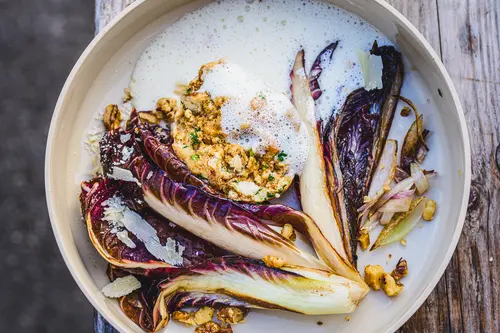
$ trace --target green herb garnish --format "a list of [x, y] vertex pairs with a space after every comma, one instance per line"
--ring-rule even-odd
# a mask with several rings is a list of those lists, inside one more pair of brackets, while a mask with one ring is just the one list
[[252, 148], [250, 148], [249, 152], [249, 156], [254, 156], [255, 154]]
[[186, 90], [186, 95], [190, 95], [192, 91], [191, 87], [188, 87]]
[[267, 98], [263, 95], [262, 91], [261, 91], [258, 96], [260, 98], [265, 100]]
[[196, 161], [198, 161], [200, 159], [200, 155], [196, 154], [192, 154], [194, 155], [191, 155], [191, 160]]
[[270, 167], [268, 165], [264, 164], [261, 165], [262, 169], [267, 169]]
[[283, 162], [288, 155], [283, 151], [279, 152], [281, 153], [278, 153], [277, 157], [279, 161]]
[[269, 181], [271, 181], [275, 180], [275, 177], [271, 175], [269, 175], [268, 178]]
[[192, 146], [200, 144], [199, 138], [197, 134], [197, 133], [196, 129], [194, 132], [190, 133], [190, 137], [192, 144]]
[[184, 149], [189, 147], [190, 146], [184, 145], [183, 148]]
[[267, 194], [267, 198], [270, 199], [274, 198], [275, 196], [275, 194], [271, 193], [268, 192]]
[[260, 189], [254, 194], [257, 195], [260, 193], [262, 189]]

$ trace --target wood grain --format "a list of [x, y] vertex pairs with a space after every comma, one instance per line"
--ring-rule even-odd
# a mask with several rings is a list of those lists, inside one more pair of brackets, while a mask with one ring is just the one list
[[[441, 57], [454, 82], [462, 101], [468, 125], [472, 148], [473, 183], [467, 218], [459, 244], [445, 273], [435, 289], [423, 305], [398, 332], [432, 333], [437, 332], [500, 332], [500, 289], [499, 285], [500, 267], [498, 261], [500, 255], [500, 205], [500, 72], [500, 1], [493, 0], [387, 0], [390, 4], [406, 16], [422, 33]], [[134, 0], [96, 0], [96, 31], [105, 26], [110, 20]], [[96, 332], [110, 333], [115, 331], [96, 312], [95, 321]]]

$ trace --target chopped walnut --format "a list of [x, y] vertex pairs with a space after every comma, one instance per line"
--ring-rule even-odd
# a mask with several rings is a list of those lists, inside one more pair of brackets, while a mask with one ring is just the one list
[[208, 322], [203, 324], [199, 326], [195, 329], [195, 333], [222, 333], [221, 326], [215, 322], [211, 321]]
[[195, 312], [194, 317], [195, 322], [199, 325], [211, 321], [215, 311], [213, 308], [206, 306], [199, 309], [199, 310]]
[[193, 326], [197, 325], [197, 324], [194, 318], [194, 314], [192, 312], [180, 311], [174, 311], [172, 316], [174, 320], [178, 321], [187, 325]]
[[404, 286], [403, 285], [398, 283], [392, 276], [387, 273], [384, 273], [381, 279], [382, 283], [382, 287], [383, 291], [388, 295], [386, 296], [392, 297], [396, 296], [402, 291]]
[[169, 123], [174, 122], [174, 121], [179, 109], [178, 110], [177, 101], [173, 98], [162, 98], [158, 100], [156, 107], [156, 113], [157, 117], [161, 119], [165, 118], [165, 120]]
[[138, 114], [141, 121], [145, 121], [151, 124], [156, 124], [160, 121], [159, 120], [156, 115], [150, 112], [142, 111], [144, 112], [139, 112]]
[[121, 117], [121, 113], [117, 105], [113, 104], [109, 104], [106, 108], [105, 112], [103, 116], [103, 120], [104, 126], [107, 131], [118, 129], [120, 126]]
[[406, 259], [400, 258], [397, 264], [395, 269], [391, 272], [391, 276], [397, 281], [398, 281], [404, 277], [408, 274], [408, 267]]
[[376, 291], [381, 289], [381, 279], [384, 274], [385, 274], [383, 268], [379, 265], [369, 265], [365, 266], [365, 275], [364, 279], [367, 284], [374, 290], [376, 290]]
[[217, 319], [223, 322], [224, 323], [236, 324], [242, 322], [245, 316], [245, 312], [242, 309], [234, 307], [225, 307], [220, 309], [217, 313]]
[[368, 248], [370, 244], [370, 240], [369, 235], [368, 233], [361, 233], [358, 237], [358, 241], [362, 250], [364, 251]]
[[267, 255], [262, 259], [265, 264], [269, 267], [276, 268], [280, 268], [284, 266], [285, 262], [285, 260], [284, 259], [273, 256]]
[[286, 223], [283, 227], [281, 231], [281, 235], [286, 238], [290, 240], [295, 241], [296, 239], [296, 234], [291, 224]]
[[124, 93], [123, 102], [126, 103], [133, 99], [133, 97], [132, 96], [129, 88], [125, 88], [124, 91]]
[[426, 201], [424, 208], [423, 215], [422, 215], [424, 220], [426, 221], [430, 221], [433, 219], [436, 208], [436, 202], [433, 200], [430, 199]]

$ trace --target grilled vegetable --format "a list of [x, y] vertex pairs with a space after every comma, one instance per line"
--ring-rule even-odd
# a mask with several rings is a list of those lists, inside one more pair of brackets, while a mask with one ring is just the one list
[[[354, 91], [348, 96], [338, 115], [332, 115], [326, 127], [324, 138], [324, 142], [333, 142], [336, 146], [339, 158], [340, 171], [342, 175], [344, 194], [344, 204], [348, 221], [342, 224], [349, 227], [351, 235], [357, 235], [359, 225], [368, 219], [366, 214], [359, 224], [357, 211], [363, 204], [363, 199], [372, 188], [372, 190], [368, 197], [380, 195], [393, 177], [395, 164], [393, 151], [397, 151], [396, 141], [389, 141], [387, 152], [389, 159], [388, 172], [382, 172], [379, 167], [395, 111], [403, 79], [403, 65], [400, 53], [391, 46], [385, 46], [379, 47], [375, 41], [370, 54], [380, 56], [383, 64], [382, 79], [383, 88], [368, 90], [361, 88]], [[351, 237], [350, 245], [355, 259], [356, 243], [355, 237]], [[371, 186], [373, 179], [375, 183]]]
[[[155, 269], [164, 267], [168, 268], [177, 266], [186, 267], [214, 257], [229, 254], [223, 250], [175, 225], [142, 204], [142, 194], [135, 184], [107, 179], [97, 178], [90, 181], [82, 183], [82, 191], [80, 197], [83, 213], [90, 239], [100, 255], [108, 262], [118, 267], [129, 268]], [[156, 246], [163, 246], [170, 245], [175, 246], [174, 250], [182, 249], [182, 259], [171, 257], [171, 262], [166, 262], [161, 255], [167, 252]], [[127, 228], [127, 222], [134, 224], [133, 228]], [[153, 235], [152, 240], [143, 235]], [[130, 221], [119, 221], [128, 217]], [[108, 207], [113, 206], [112, 202], [118, 206]], [[151, 246], [157, 248], [152, 250]]]
[[137, 158], [131, 168], [132, 172], [138, 179], [141, 184], [145, 202], [156, 211], [176, 224], [202, 238], [209, 239], [216, 245], [229, 251], [255, 259], [261, 259], [268, 255], [283, 259], [288, 265], [300, 265], [308, 267], [327, 269], [326, 265], [320, 260], [296, 247], [293, 242], [285, 238], [266, 225], [256, 216], [229, 200], [211, 195], [195, 187], [174, 182], [162, 171], [149, 164], [144, 158]]
[[337, 40], [336, 42], [329, 44], [326, 48], [322, 50], [313, 63], [311, 69], [309, 73], [309, 82], [311, 94], [313, 99], [316, 100], [322, 95], [322, 91], [319, 85], [318, 79], [326, 65], [331, 61], [334, 52], [339, 43]]
[[425, 198], [421, 197], [413, 201], [413, 202], [409, 211], [404, 213], [398, 213], [398, 215], [394, 216], [390, 223], [386, 225], [382, 231], [379, 235], [376, 241], [370, 250], [371, 251], [381, 246], [389, 244], [403, 239], [415, 226], [421, 218], [424, 210], [425, 202]]
[[156, 300], [153, 315], [155, 332], [167, 325], [172, 312], [171, 301], [178, 293], [192, 292], [217, 293], [230, 296], [248, 303], [251, 307], [286, 310], [311, 315], [349, 313], [355, 310], [358, 304], [368, 291], [367, 286], [327, 272], [296, 267], [284, 269], [269, 268], [256, 261], [239, 257], [228, 257], [210, 261], [198, 267], [180, 271], [174, 274], [168, 279], [159, 285], [161, 291]]
[[361, 281], [359, 274], [351, 264], [349, 255], [344, 245], [344, 241], [347, 237], [343, 232], [341, 213], [337, 210], [338, 206], [332, 204], [330, 197], [332, 193], [328, 187], [325, 167], [323, 146], [320, 134], [320, 125], [316, 122], [314, 101], [309, 90], [309, 82], [304, 67], [304, 54], [303, 50], [297, 54], [292, 72], [292, 90], [293, 102], [302, 120], [306, 125], [312, 141], [308, 159], [300, 178], [300, 185], [301, 201], [304, 212], [310, 216], [316, 224], [319, 231], [330, 245], [330, 250], [325, 253], [318, 253], [337, 274]]

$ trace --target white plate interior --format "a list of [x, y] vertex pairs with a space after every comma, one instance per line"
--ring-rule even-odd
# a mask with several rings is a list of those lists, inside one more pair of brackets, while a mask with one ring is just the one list
[[[411, 232], [404, 247], [398, 243], [370, 253], [360, 253], [359, 270], [366, 264], [380, 264], [388, 271], [392, 270], [401, 255], [409, 261], [410, 275], [404, 280], [405, 290], [400, 296], [391, 300], [381, 292], [371, 292], [347, 322], [345, 315], [311, 317], [276, 311], [252, 311], [244, 325], [237, 326], [237, 332], [302, 332], [306, 330], [313, 332], [382, 332], [394, 330], [417, 308], [437, 282], [456, 244], [463, 220], [470, 179], [468, 141], [460, 108], [453, 99], [454, 91], [448, 84], [435, 61], [435, 55], [424, 51], [426, 46], [411, 36], [412, 31], [388, 14], [384, 8], [375, 2], [355, 1], [333, 1], [332, 3], [356, 13], [379, 29], [395, 42], [405, 56], [405, 74], [427, 85], [429, 92], [423, 96], [412, 96], [411, 87], [403, 85], [402, 95], [410, 95], [423, 115], [432, 135], [428, 141], [432, 151], [423, 166], [440, 172], [428, 196], [436, 200], [438, 207], [436, 218]], [[151, 0], [142, 4], [115, 25], [87, 56], [81, 67], [71, 74], [73, 81], [66, 85], [56, 110], [57, 114], [52, 124], [47, 153], [47, 179], [49, 208], [55, 233], [66, 261], [76, 280], [94, 305], [118, 328], [129, 331], [141, 331], [122, 314], [116, 301], [104, 298], [98, 290], [108, 282], [105, 272], [105, 263], [99, 256], [90, 242], [81, 219], [78, 199], [79, 187], [77, 174], [81, 171], [81, 144], [87, 126], [99, 110], [123, 97], [123, 88], [128, 85], [135, 62], [154, 36], [184, 13], [197, 8], [208, 1], [197, 1], [178, 7], [183, 1], [169, 1]], [[401, 139], [413, 118], [401, 118], [398, 111], [390, 136]], [[167, 332], [189, 332], [193, 331], [171, 322]], [[323, 326], [316, 325], [319, 320]]]

